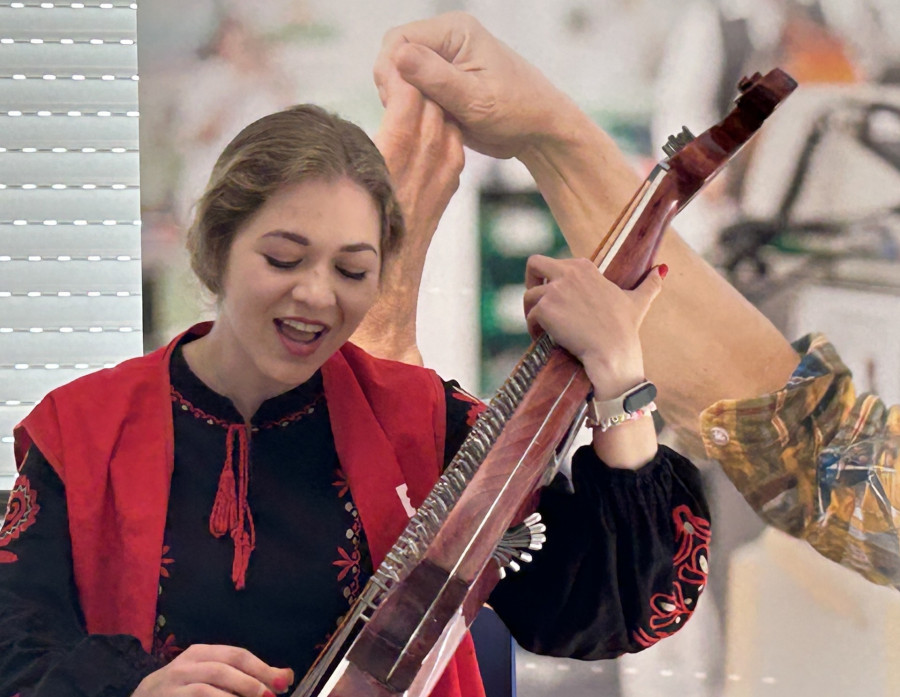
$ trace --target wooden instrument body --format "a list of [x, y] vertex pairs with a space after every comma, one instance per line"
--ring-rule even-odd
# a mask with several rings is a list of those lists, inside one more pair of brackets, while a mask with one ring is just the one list
[[[504, 533], [536, 499], [536, 494], [547, 481], [548, 466], [582, 408], [592, 387], [580, 364], [562, 348], [554, 348], [477, 470], [414, 567], [384, 595], [325, 685], [314, 692], [296, 691], [295, 695], [317, 694], [323, 697], [385, 697], [396, 694], [427, 697], [465, 632], [500, 577], [499, 568], [491, 557]], [[655, 252], [670, 221], [742, 147], [772, 111], [797, 86], [791, 78], [777, 69], [766, 75], [743, 80], [736, 108], [720, 123], [671, 152], [639, 190], [599, 246], [593, 259], [605, 276], [627, 290], [635, 287], [653, 265]]]

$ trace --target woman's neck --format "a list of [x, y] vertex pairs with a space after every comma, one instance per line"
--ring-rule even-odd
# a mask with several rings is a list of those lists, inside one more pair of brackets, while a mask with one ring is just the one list
[[212, 329], [210, 333], [184, 345], [182, 351], [189, 368], [204, 384], [215, 392], [229, 399], [248, 425], [262, 403], [271, 397], [275, 396], [284, 390], [265, 389], [260, 386], [249, 383], [245, 378], [248, 374], [246, 370], [242, 370], [240, 365], [233, 365], [236, 361], [227, 357], [225, 352], [221, 350]]

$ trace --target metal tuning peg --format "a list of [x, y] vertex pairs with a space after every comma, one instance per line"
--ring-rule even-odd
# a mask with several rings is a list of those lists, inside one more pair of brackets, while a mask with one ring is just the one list
[[661, 148], [668, 157], [672, 157], [686, 145], [695, 139], [695, 137], [686, 126], [683, 126], [681, 132], [674, 135], [670, 135], [667, 141]]
[[522, 523], [511, 528], [505, 533], [492, 555], [493, 559], [497, 562], [501, 579], [505, 578], [507, 567], [515, 572], [520, 571], [521, 563], [532, 562], [532, 555], [527, 550], [540, 550], [546, 540], [546, 525], [542, 523], [540, 513], [531, 513]]

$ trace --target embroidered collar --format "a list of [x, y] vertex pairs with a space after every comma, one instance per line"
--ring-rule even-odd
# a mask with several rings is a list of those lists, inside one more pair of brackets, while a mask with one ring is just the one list
[[[211, 389], [194, 374], [184, 357], [182, 347], [193, 338], [186, 336], [173, 351], [170, 364], [170, 378], [173, 390], [173, 399], [179, 401], [198, 417], [218, 424], [226, 428], [231, 424], [243, 424], [243, 419], [231, 400]], [[250, 424], [256, 429], [265, 429], [291, 422], [308, 413], [315, 404], [325, 396], [321, 371], [317, 371], [308, 381], [290, 390], [264, 401], [252, 419]]]

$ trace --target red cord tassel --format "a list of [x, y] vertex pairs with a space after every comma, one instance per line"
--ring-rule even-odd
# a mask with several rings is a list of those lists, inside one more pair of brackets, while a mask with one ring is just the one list
[[[218, 538], [229, 532], [235, 547], [232, 574], [232, 579], [237, 590], [242, 590], [246, 584], [246, 577], [250, 556], [255, 547], [255, 529], [247, 497], [249, 485], [249, 448], [246, 425], [233, 423], [228, 429], [226, 436], [226, 456], [210, 518], [209, 527], [211, 533]], [[236, 434], [238, 443], [237, 483], [234, 470], [234, 438]]]

